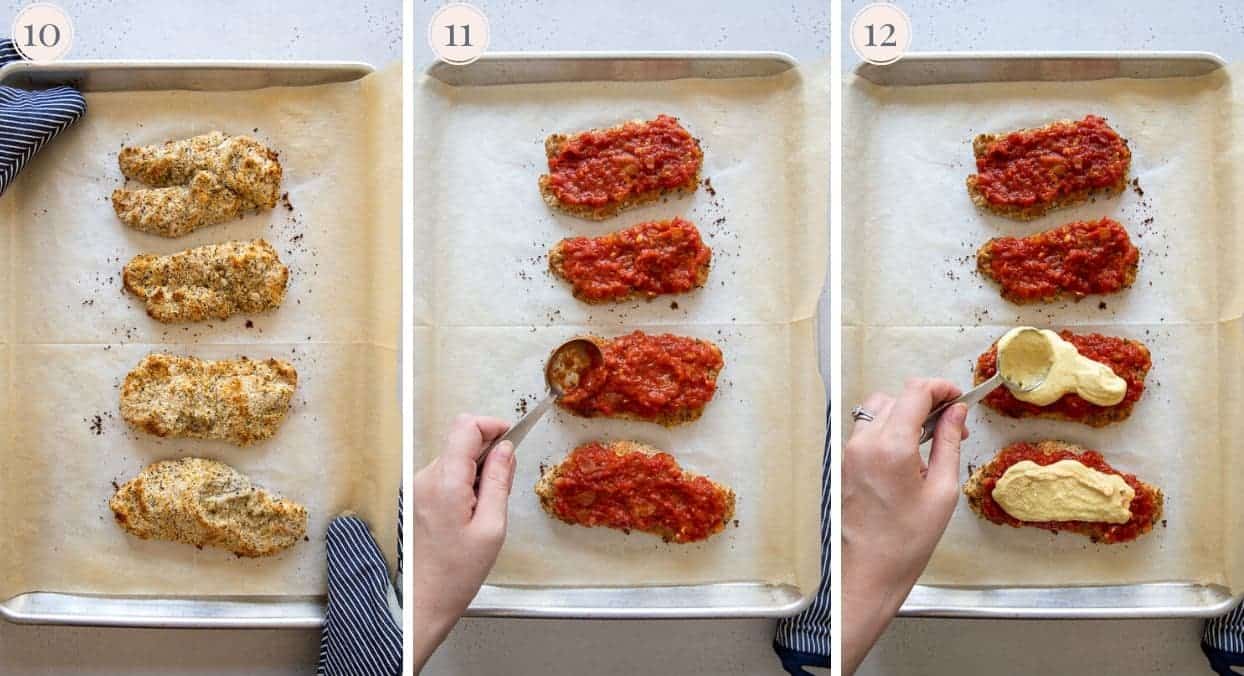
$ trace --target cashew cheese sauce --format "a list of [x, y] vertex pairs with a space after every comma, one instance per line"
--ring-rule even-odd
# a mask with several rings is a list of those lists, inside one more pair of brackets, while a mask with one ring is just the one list
[[1130, 505], [1135, 496], [1135, 491], [1121, 476], [1096, 471], [1074, 460], [1067, 459], [1043, 466], [1026, 459], [1014, 464], [999, 478], [992, 492], [993, 499], [1011, 516], [1022, 521], [1035, 522], [1070, 521], [1125, 523], [1131, 519]]
[[[1008, 388], [1016, 399], [1040, 406], [1051, 405], [1067, 393], [1075, 393], [1090, 403], [1101, 406], [1110, 406], [1120, 403], [1126, 395], [1127, 383], [1104, 364], [1085, 357], [1078, 352], [1074, 345], [1064, 340], [1054, 331], [1029, 327], [1018, 327], [1009, 331], [998, 341], [998, 364]], [[1020, 389], [1041, 381], [1041, 374], [1045, 374], [1044, 382], [1028, 392]]]

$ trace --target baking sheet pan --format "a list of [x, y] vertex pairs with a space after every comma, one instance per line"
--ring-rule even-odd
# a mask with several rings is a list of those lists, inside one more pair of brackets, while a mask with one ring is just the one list
[[[467, 612], [474, 615], [569, 617], [696, 617], [789, 615], [808, 604], [819, 580], [819, 472], [824, 436], [824, 388], [816, 365], [815, 310], [827, 259], [827, 76], [779, 54], [492, 54], [467, 67], [433, 66], [416, 87], [416, 290], [416, 380], [435, 384], [417, 405], [416, 457], [425, 462], [435, 455], [447, 421], [463, 409], [515, 419], [541, 390], [542, 363], [552, 346], [585, 330], [612, 337], [637, 328], [702, 336], [721, 344], [726, 360], [718, 394], [698, 422], [671, 429], [640, 423], [580, 419], [555, 411], [529, 435], [520, 450], [507, 542], [492, 574]], [[667, 545], [650, 536], [568, 526], [544, 515], [532, 490], [542, 465], [557, 463], [573, 446], [595, 438], [635, 438], [672, 451], [684, 466], [732, 486], [738, 494], [737, 524], [702, 545]], [[606, 126], [659, 113], [675, 114], [703, 143], [710, 190], [633, 210], [601, 224], [550, 212], [535, 187], [544, 167], [543, 138], [554, 132]], [[565, 236], [603, 234], [635, 223], [678, 215], [695, 220], [715, 254], [707, 288], [691, 294], [612, 307], [583, 305], [547, 273], [546, 249]]]
[[[1145, 396], [1128, 422], [1100, 430], [1053, 421], [1014, 421], [980, 408], [969, 415], [972, 437], [965, 443], [963, 476], [1008, 442], [1057, 437], [1102, 450], [1116, 466], [1163, 487], [1167, 495], [1165, 522], [1149, 535], [1126, 546], [1092, 545], [1080, 537], [998, 527], [980, 520], [962, 500], [929, 567], [902, 610], [905, 614], [995, 617], [1123, 617], [1212, 615], [1224, 611], [1241, 592], [1230, 503], [1239, 489], [1234, 483], [1233, 407], [1239, 400], [1229, 377], [1240, 314], [1234, 303], [1236, 242], [1231, 167], [1222, 161], [1223, 139], [1233, 136], [1231, 79], [1216, 56], [1205, 54], [951, 54], [909, 55], [895, 67], [860, 66], [847, 85], [844, 206], [844, 393], [853, 402], [872, 390], [898, 388], [904, 376], [938, 374], [969, 384], [971, 361], [1010, 326], [1028, 324], [1136, 337], [1149, 345], [1155, 357]], [[1132, 143], [1134, 184], [1119, 197], [1103, 198], [1025, 224], [982, 213], [968, 200], [962, 179], [974, 170], [970, 142], [977, 133], [1028, 127], [1088, 113], [1103, 114]], [[1125, 223], [1143, 254], [1136, 287], [1118, 296], [1036, 306], [1012, 306], [975, 272], [974, 250], [990, 236], [1028, 234], [1073, 220], [1111, 216]]]
[[[335, 513], [352, 508], [370, 522], [389, 561], [395, 561], [396, 496], [400, 481], [400, 410], [397, 402], [400, 289], [400, 154], [388, 150], [400, 123], [400, 68], [373, 75], [364, 64], [219, 62], [64, 62], [53, 65], [12, 64], [0, 70], [0, 82], [22, 86], [76, 84], [87, 94], [88, 114], [35, 158], [0, 202], [6, 228], [3, 307], [6, 433], [2, 501], [7, 524], [2, 547], [6, 574], [0, 614], [10, 621], [123, 626], [236, 627], [316, 627], [323, 621], [324, 528]], [[114, 525], [106, 504], [114, 481], [125, 481], [153, 460], [188, 455], [220, 458], [248, 474], [259, 484], [309, 506], [308, 541], [270, 559], [238, 560], [228, 553], [132, 538]], [[122, 144], [154, 143], [216, 129], [256, 136], [281, 152], [286, 195], [276, 209], [170, 240], [132, 231], [112, 216], [107, 195], [122, 182], [115, 155]], [[245, 450], [216, 442], [157, 439], [131, 431], [117, 414], [117, 384], [145, 353], [160, 350], [213, 358], [278, 356], [293, 362], [301, 378], [291, 411], [275, 438]], [[281, 309], [261, 315], [189, 325], [161, 325], [147, 318], [140, 303], [120, 292], [119, 268], [139, 252], [167, 253], [212, 242], [262, 236], [273, 244], [291, 270], [290, 290]], [[350, 201], [367, 192], [377, 195], [364, 204]]]

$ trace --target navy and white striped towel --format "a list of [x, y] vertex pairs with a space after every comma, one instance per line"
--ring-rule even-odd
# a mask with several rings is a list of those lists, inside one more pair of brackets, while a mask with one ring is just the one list
[[803, 668], [810, 666], [829, 667], [830, 640], [830, 451], [829, 416], [827, 411], [826, 435], [822, 470], [823, 488], [821, 508], [821, 582], [812, 604], [799, 615], [779, 621], [774, 642], [774, 649], [780, 659], [785, 670], [794, 676], [812, 676]]
[[[4, 192], [13, 179], [38, 151], [61, 132], [73, 124], [85, 113], [86, 104], [82, 94], [72, 87], [60, 86], [44, 90], [30, 91], [9, 87], [0, 87], [0, 195]], [[0, 40], [0, 66], [23, 59], [10, 40]]]
[[[330, 523], [327, 535], [327, 551], [329, 586], [326, 616], [322, 632], [317, 676], [399, 676], [402, 668], [402, 637], [400, 603], [389, 580], [387, 564], [365, 523], [355, 516], [339, 516]], [[398, 575], [401, 576], [401, 500], [399, 496], [398, 557]]]
[[1201, 646], [1215, 672], [1224, 676], [1236, 676], [1242, 672], [1234, 671], [1231, 667], [1244, 667], [1244, 606], [1237, 605], [1232, 611], [1221, 617], [1208, 620], [1204, 628]]

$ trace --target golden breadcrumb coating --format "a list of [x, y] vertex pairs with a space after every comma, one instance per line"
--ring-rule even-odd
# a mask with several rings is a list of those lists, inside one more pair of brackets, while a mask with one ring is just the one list
[[126, 178], [142, 182], [153, 187], [136, 189], [120, 188], [112, 193], [113, 208], [124, 223], [139, 230], [168, 237], [177, 237], [204, 226], [223, 222], [240, 216], [248, 210], [269, 209], [275, 206], [279, 197], [282, 169], [275, 152], [251, 138], [244, 136], [232, 137], [216, 131], [208, 134], [157, 145], [123, 148], [117, 157], [120, 168]]
[[307, 525], [307, 510], [301, 505], [253, 486], [248, 478], [229, 466], [214, 460], [190, 457], [156, 462], [146, 467], [133, 479], [119, 487], [108, 503], [118, 524], [129, 533], [144, 539], [158, 539], [194, 545], [219, 547], [244, 557], [259, 557], [273, 555], [292, 546], [305, 536]]
[[244, 358], [213, 361], [153, 352], [144, 358], [125, 378], [121, 390], [120, 409], [123, 418], [133, 426], [160, 437], [182, 437], [224, 440], [243, 447], [272, 437], [287, 413], [297, 382], [297, 373], [290, 363], [275, 359], [255, 361]]
[[289, 276], [289, 269], [282, 264], [275, 249], [262, 238], [249, 242], [235, 241], [203, 246], [165, 256], [142, 254], [132, 259], [123, 269], [124, 288], [145, 301], [147, 312], [154, 319], [167, 323], [200, 321], [210, 318], [225, 319], [236, 313], [260, 313], [280, 306], [284, 298]]

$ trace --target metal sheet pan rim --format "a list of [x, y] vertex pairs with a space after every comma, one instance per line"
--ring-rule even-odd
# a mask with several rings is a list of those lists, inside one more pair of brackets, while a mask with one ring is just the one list
[[723, 67], [731, 61], [754, 64], [774, 64], [779, 68], [772, 72], [725, 74], [714, 71], [710, 74], [705, 72], [679, 73], [671, 78], [698, 77], [718, 78], [767, 76], [798, 67], [799, 61], [790, 54], [779, 51], [668, 51], [548, 51], [524, 52], [501, 51], [487, 53], [475, 61], [461, 66], [434, 60], [423, 69], [426, 76], [453, 86], [485, 86], [489, 84], [510, 84], [555, 81], [559, 82], [662, 80], [668, 78], [647, 76], [628, 79], [617, 72], [609, 72], [597, 77], [584, 77], [575, 72], [552, 80], [546, 79], [529, 70], [523, 77], [511, 79], [505, 77], [484, 82], [469, 83], [464, 75], [471, 72], [472, 67], [488, 69], [510, 67], [517, 71], [526, 66], [550, 67], [558, 64], [587, 66], [610, 63], [649, 64], [691, 62], [704, 67], [714, 66]]
[[[906, 55], [899, 61], [886, 66], [863, 63], [856, 64], [852, 70], [854, 75], [880, 86], [913, 86], [956, 83], [961, 84], [990, 81], [1055, 81], [1094, 80], [1115, 77], [1139, 78], [1184, 77], [1207, 74], [1224, 68], [1228, 62], [1216, 53], [1205, 51], [1138, 51], [1078, 51], [1032, 52], [991, 51], [981, 52], [917, 52]], [[1043, 71], [1024, 76], [1007, 70], [1042, 63], [1067, 67], [1076, 63], [1099, 66], [1117, 64], [1119, 72], [1105, 70], [1080, 76], [1057, 74]]]
[[[815, 598], [815, 593], [804, 595], [789, 603], [768, 605], [757, 604], [728, 606], [703, 604], [674, 607], [624, 606], [605, 604], [565, 606], [513, 605], [471, 605], [465, 613], [469, 617], [521, 618], [536, 619], [715, 619], [780, 618], [795, 615], [807, 608]], [[559, 589], [572, 589], [599, 594], [603, 598], [624, 600], [628, 593], [638, 588], [547, 588], [530, 588], [545, 593]], [[734, 586], [762, 589], [795, 589], [789, 585], [770, 585], [759, 583], [725, 583], [678, 587], [675, 589], [710, 589], [717, 590]], [[671, 588], [651, 587], [644, 590], [663, 590]]]
[[[544, 593], [566, 590], [599, 595], [601, 603], [558, 606], [531, 604], [504, 605], [488, 601], [488, 596], [495, 590], [516, 588], [485, 584], [465, 613], [469, 617], [494, 617], [568, 619], [687, 619], [776, 618], [795, 615], [811, 605], [819, 587], [819, 579], [788, 602], [768, 604], [720, 604], [692, 603], [682, 607], [626, 605], [602, 601], [624, 602], [627, 595], [651, 590], [684, 591], [697, 598], [704, 592], [744, 588], [757, 592], [764, 590], [788, 590], [794, 595], [795, 586], [755, 582], [716, 583], [662, 587], [527, 587], [528, 590]], [[554, 51], [532, 52], [489, 52], [475, 62], [568, 62], [583, 61], [602, 62], [622, 60], [628, 62], [694, 60], [712, 62], [735, 60], [746, 61], [776, 61], [792, 69], [800, 66], [799, 60], [783, 51]], [[439, 79], [435, 71], [447, 68], [461, 68], [437, 61], [428, 65], [423, 72], [429, 77]]]
[[[306, 629], [323, 627], [326, 597], [237, 596], [229, 597], [176, 597], [99, 595], [49, 592], [27, 592], [0, 603], [0, 617], [17, 624], [120, 627], [224, 629]], [[115, 608], [118, 604], [129, 606], [125, 612], [101, 612], [102, 607]], [[246, 612], [229, 615], [229, 611], [243, 608]], [[172, 612], [175, 605], [181, 612]]]
[[[989, 51], [916, 51], [905, 54], [900, 61], [944, 61], [967, 60], [986, 61], [1008, 59], [1041, 60], [1078, 60], [1107, 59], [1130, 60], [1162, 59], [1175, 61], [1190, 60], [1203, 60], [1212, 61], [1221, 66], [1226, 66], [1228, 62], [1215, 52], [1208, 51], [1186, 50], [1163, 51], [1159, 50], [1125, 50], [1119, 51], [1097, 50], [1047, 51], [1020, 51], [993, 50]], [[857, 71], [870, 65], [866, 62], [860, 62], [852, 70]]]
[[[1118, 619], [1208, 617], [1222, 614], [1244, 597], [1244, 591], [1232, 597], [1222, 586], [1187, 583], [1153, 583], [1111, 586], [1061, 587], [1011, 587], [959, 588], [916, 584], [911, 595], [919, 597], [914, 602], [910, 595], [899, 611], [899, 616], [1011, 619]], [[917, 52], [906, 55], [902, 60], [932, 69], [960, 62], [1049, 61], [1099, 60], [1133, 61], [1204, 62], [1214, 68], [1223, 68], [1227, 63], [1220, 55], [1205, 51], [1097, 51], [1029, 52], [989, 51], [985, 52]], [[1120, 599], [1152, 592], [1156, 601], [1153, 605], [1116, 605], [1100, 603], [1078, 607], [1066, 605], [1023, 605], [1009, 602], [1008, 597], [1027, 595], [1042, 589], [1070, 593], [1083, 598], [1091, 593], [1108, 598], [1113, 595]], [[974, 605], [952, 602], [949, 596], [966, 596], [974, 593], [982, 597], [993, 596], [994, 605]], [[876, 66], [861, 62], [852, 69], [856, 75], [868, 80], [866, 71]], [[1214, 597], [1211, 603], [1194, 603], [1208, 594]], [[919, 85], [886, 83], [885, 87], [902, 87]], [[987, 83], [990, 79], [978, 79], [977, 83]], [[1170, 603], [1171, 596], [1182, 600]]]
[[[620, 51], [615, 50], [583, 51], [550, 50], [525, 52], [521, 51], [489, 51], [474, 62], [540, 60], [553, 61], [557, 60], [602, 61], [680, 60], [691, 59], [709, 61], [716, 61], [736, 59], [771, 60], [783, 61], [794, 67], [798, 64], [798, 60], [788, 53], [774, 50], [724, 50], [706, 51], [684, 50]], [[429, 73], [435, 69], [446, 67], [468, 67], [472, 64], [456, 66], [439, 61], [434, 61], [426, 66], [425, 72]]]
[[282, 61], [260, 60], [214, 60], [208, 59], [158, 60], [66, 60], [44, 63], [24, 61], [13, 61], [0, 67], [0, 79], [13, 71], [78, 69], [85, 70], [128, 69], [153, 69], [186, 70], [200, 68], [208, 68], [230, 70], [283, 70], [288, 71], [311, 70], [331, 70], [373, 72], [375, 67], [365, 62], [345, 61]]
[[[263, 596], [210, 597], [96, 596], [90, 594], [31, 591], [0, 601], [0, 617], [9, 622], [25, 624], [120, 627], [255, 629], [297, 629], [318, 628], [323, 625], [323, 596], [302, 597]], [[38, 64], [15, 62], [0, 67], [0, 86], [16, 75], [29, 72], [69, 70], [146, 70], [187, 71], [205, 69], [299, 72], [316, 71], [332, 71], [362, 77], [374, 71], [374, 67], [363, 62], [174, 60], [98, 61], [83, 60]], [[101, 606], [128, 603], [149, 607], [150, 611], [125, 614], [100, 612]], [[237, 606], [254, 608], [254, 612], [231, 616], [211, 611]], [[191, 612], [159, 612], [162, 606], [171, 611], [174, 603]], [[39, 609], [55, 605], [57, 610]], [[324, 83], [343, 81], [337, 78]]]
[[[944, 617], [966, 619], [1141, 619], [1207, 618], [1222, 615], [1244, 598], [1244, 594], [1229, 596], [1226, 589], [1218, 585], [1204, 585], [1192, 583], [1144, 583], [1140, 584], [1097, 587], [1004, 587], [958, 588], [917, 584], [911, 593], [932, 595], [934, 599], [912, 602], [910, 597], [901, 607], [899, 615], [905, 617]], [[1075, 606], [1053, 603], [1045, 606], [1019, 603], [1007, 598], [1045, 591], [1073, 594], [1082, 598], [1089, 593], [1106, 601]], [[1146, 605], [1111, 604], [1108, 599], [1151, 594], [1157, 602]], [[956, 603], [944, 597], [964, 594], [975, 594], [994, 597], [989, 604]], [[1198, 603], [1194, 601], [1207, 595], [1214, 597], [1212, 603]], [[1173, 603], [1170, 597], [1183, 597]]]

